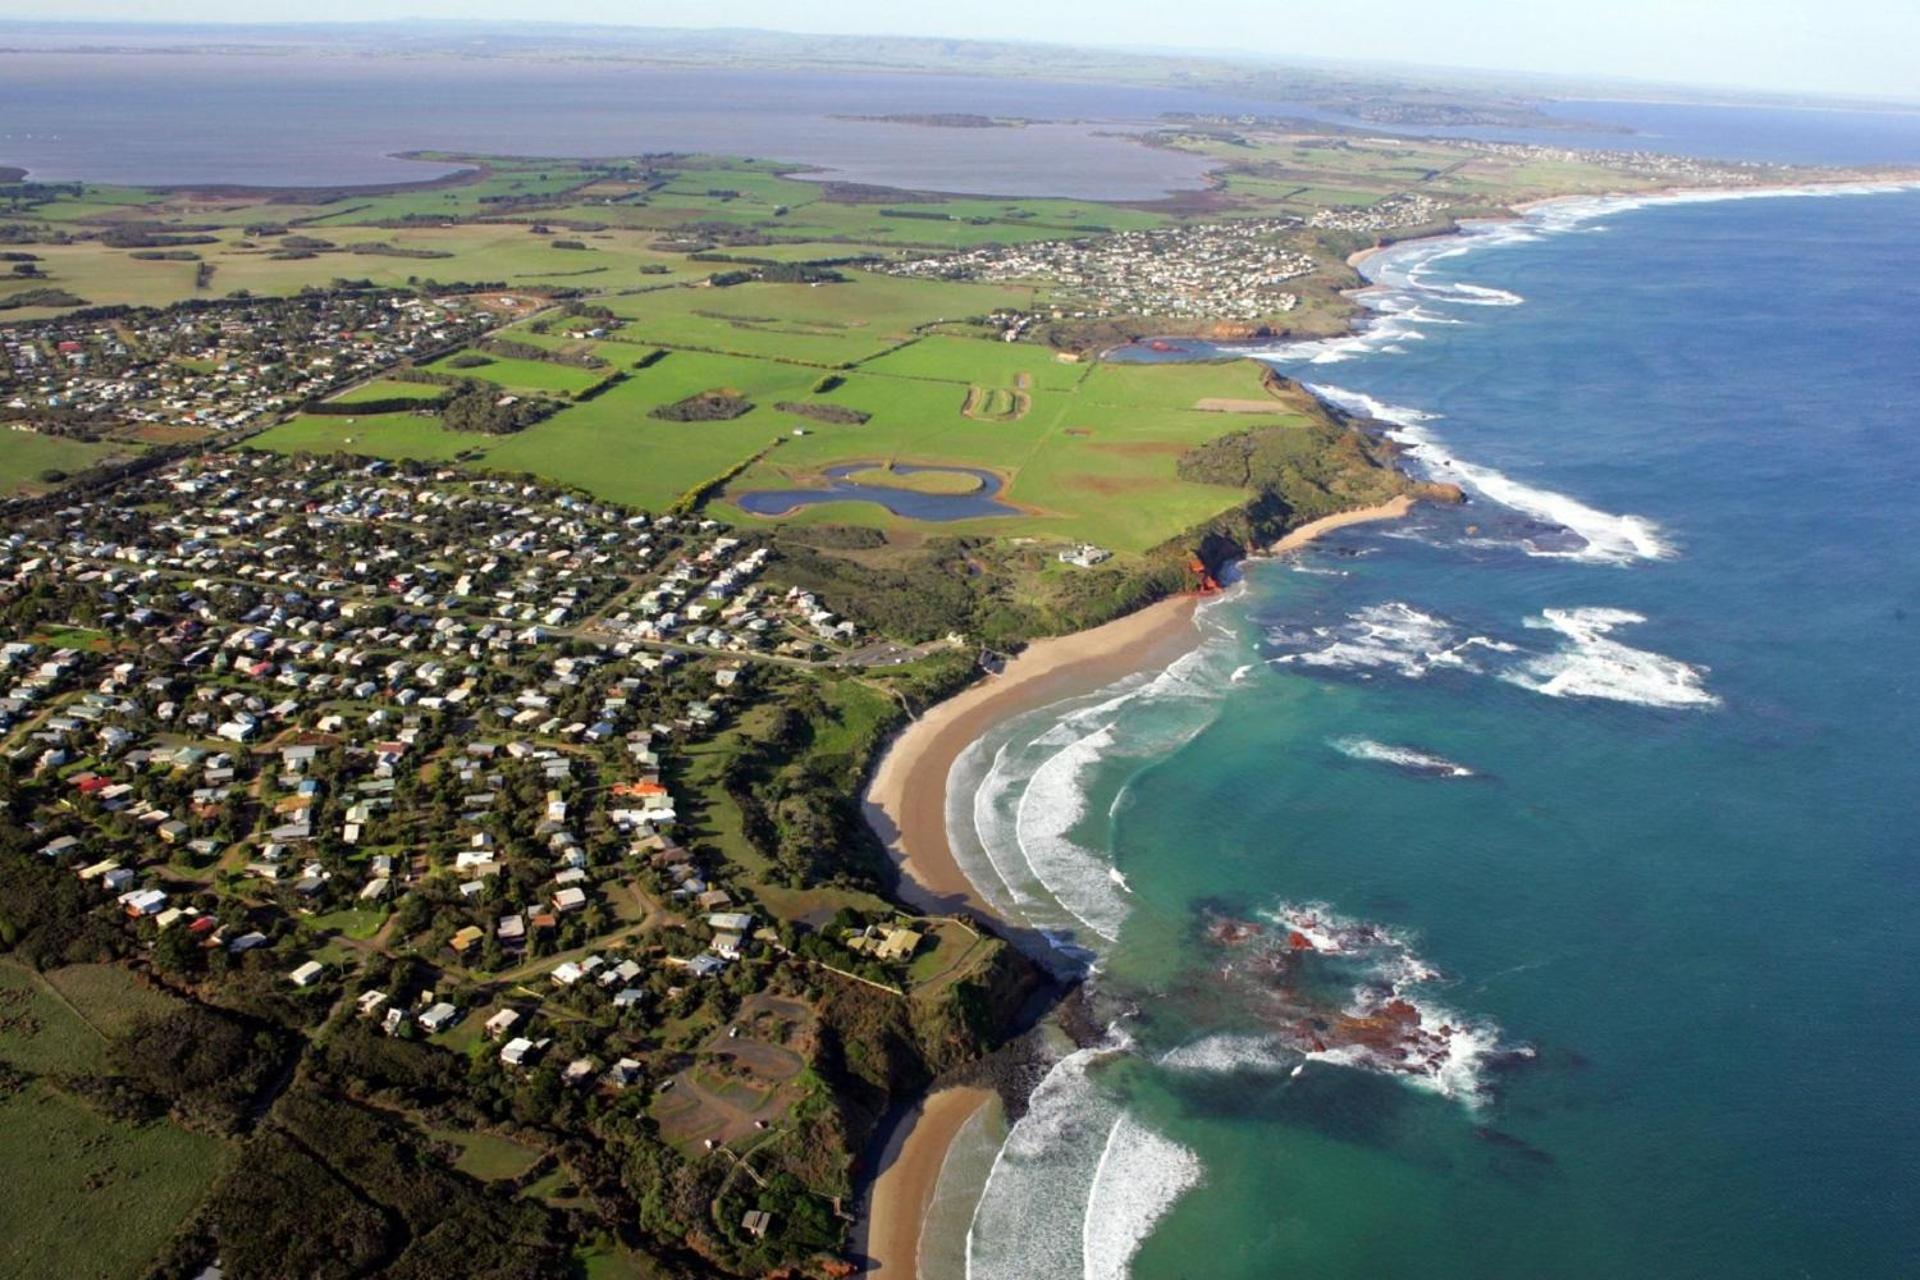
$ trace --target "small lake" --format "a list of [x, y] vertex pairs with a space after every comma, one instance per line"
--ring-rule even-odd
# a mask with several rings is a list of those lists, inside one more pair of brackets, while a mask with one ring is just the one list
[[772, 517], [787, 515], [806, 506], [835, 502], [872, 502], [903, 518], [939, 522], [1023, 514], [1018, 508], [997, 500], [1004, 486], [1000, 477], [989, 471], [964, 467], [895, 465], [890, 470], [901, 476], [925, 473], [968, 475], [982, 481], [979, 490], [959, 495], [924, 493], [890, 486], [861, 483], [848, 478], [854, 474], [874, 469], [876, 463], [860, 462], [829, 467], [824, 472], [830, 483], [824, 487], [755, 490], [732, 497], [734, 504], [750, 514]]

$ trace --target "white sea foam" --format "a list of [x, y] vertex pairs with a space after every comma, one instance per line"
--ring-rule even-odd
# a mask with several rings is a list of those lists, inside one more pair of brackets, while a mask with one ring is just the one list
[[1111, 722], [1063, 746], [1029, 776], [1016, 810], [1015, 837], [1024, 861], [1052, 897], [1076, 919], [1105, 942], [1116, 940], [1129, 908], [1109, 876], [1109, 866], [1099, 853], [1074, 841], [1069, 834], [1086, 818], [1085, 785], [1088, 776], [1110, 753], [1118, 740]]
[[1132, 1259], [1156, 1225], [1182, 1196], [1202, 1183], [1204, 1171], [1199, 1158], [1190, 1151], [1144, 1126], [1124, 1112], [1113, 1124], [1096, 1170], [1082, 1227], [1083, 1275], [1087, 1280], [1126, 1280]]
[[1440, 756], [1409, 747], [1392, 745], [1361, 737], [1350, 737], [1332, 740], [1331, 744], [1336, 750], [1352, 759], [1388, 764], [1409, 771], [1438, 777], [1461, 778], [1474, 776], [1473, 770]]
[[1533, 691], [1555, 697], [1601, 698], [1649, 706], [1694, 707], [1718, 705], [1719, 699], [1704, 688], [1705, 669], [1663, 655], [1631, 647], [1610, 637], [1614, 629], [1646, 622], [1643, 616], [1623, 610], [1603, 608], [1548, 609], [1528, 625], [1554, 630], [1568, 641], [1554, 652], [1529, 658], [1502, 673], [1502, 678]]
[[[1076, 953], [1115, 941], [1131, 904], [1094, 837], [1100, 817], [1089, 808], [1088, 797], [1115, 762], [1161, 760], [1209, 724], [1226, 683], [1225, 658], [1238, 650], [1234, 631], [1213, 606], [1195, 612], [1210, 638], [1159, 672], [1131, 676], [1087, 698], [1073, 699], [1020, 717], [1005, 740], [983, 740], [964, 751], [949, 776], [948, 826], [951, 843], [969, 875], [998, 886], [981, 885], [995, 906], [1013, 905], [1013, 914]], [[1120, 803], [1118, 793], [1104, 815], [1108, 826]], [[986, 741], [999, 741], [988, 764]]]
[[1232, 1074], [1240, 1072], [1273, 1073], [1293, 1068], [1300, 1062], [1301, 1054], [1291, 1050], [1277, 1037], [1270, 1035], [1235, 1033], [1216, 1033], [1163, 1053], [1158, 1064], [1170, 1070], [1200, 1074]]
[[[981, 770], [978, 760], [990, 750], [989, 740], [981, 739], [969, 745], [957, 759], [948, 779], [948, 826], [951, 843], [970, 881], [995, 906], [1024, 918], [1037, 901], [1025, 887], [1026, 877], [1008, 859], [1009, 852], [1018, 854], [1012, 814], [1022, 780], [1010, 763], [1011, 742], [991, 749], [991, 764]], [[971, 826], [964, 829], [971, 839], [962, 838], [963, 825], [956, 821], [955, 808], [965, 805]], [[969, 859], [962, 851], [977, 848], [982, 859]]]
[[1673, 552], [1652, 522], [1640, 516], [1611, 514], [1597, 510], [1565, 494], [1521, 483], [1493, 468], [1464, 461], [1449, 450], [1427, 425], [1436, 416], [1423, 411], [1383, 402], [1367, 394], [1328, 384], [1308, 384], [1308, 389], [1342, 409], [1389, 424], [1389, 436], [1401, 444], [1434, 478], [1451, 481], [1489, 500], [1575, 533], [1584, 544], [1576, 550], [1563, 550], [1528, 541], [1524, 548], [1531, 555], [1619, 564], [1668, 557]]
[[1031, 1095], [1026, 1114], [1013, 1126], [992, 1167], [967, 1238], [967, 1280], [1119, 1280], [1128, 1275], [1133, 1255], [1180, 1196], [1199, 1185], [1205, 1173], [1197, 1155], [1137, 1121], [1092, 1078], [1102, 1060], [1134, 1050], [1131, 1040], [1115, 1028], [1104, 1044], [1072, 1053], [1055, 1065]]
[[1071, 1054], [1055, 1065], [1030, 1096], [1027, 1112], [1012, 1127], [991, 1169], [967, 1237], [967, 1280], [1065, 1280], [1085, 1274], [1083, 1233], [1095, 1175], [1119, 1109], [1087, 1075], [1091, 1067], [1109, 1049], [1085, 1049]]
[[[1647, 621], [1639, 614], [1608, 608], [1548, 609], [1524, 622], [1528, 630], [1556, 632], [1562, 643], [1548, 652], [1496, 637], [1464, 635], [1456, 625], [1399, 601], [1359, 608], [1342, 622], [1306, 631], [1270, 631], [1269, 642], [1294, 648], [1268, 660], [1274, 664], [1365, 673], [1384, 670], [1414, 680], [1438, 670], [1494, 677], [1545, 696], [1599, 698], [1647, 706], [1701, 708], [1717, 705], [1720, 699], [1704, 687], [1706, 668], [1635, 647], [1611, 637], [1614, 630]], [[1354, 738], [1334, 745], [1356, 758], [1387, 759], [1383, 754], [1362, 756], [1361, 751], [1400, 750]]]
[[1312, 952], [1346, 966], [1357, 980], [1346, 1014], [1368, 1018], [1395, 1004], [1407, 1006], [1416, 1015], [1419, 1031], [1388, 1049], [1353, 1043], [1324, 1046], [1306, 1054], [1308, 1060], [1393, 1075], [1417, 1086], [1476, 1108], [1485, 1101], [1487, 1068], [1496, 1055], [1528, 1051], [1503, 1046], [1496, 1025], [1451, 1011], [1438, 1004], [1426, 989], [1445, 975], [1421, 958], [1408, 937], [1383, 925], [1342, 916], [1323, 903], [1285, 903], [1267, 917], [1287, 931], [1290, 949], [1296, 936]]
[[1367, 606], [1349, 615], [1345, 625], [1335, 628], [1315, 628], [1311, 638], [1322, 646], [1272, 658], [1275, 663], [1338, 669], [1389, 669], [1409, 678], [1422, 678], [1434, 665], [1469, 665], [1454, 652], [1456, 633], [1450, 624], [1400, 601]]

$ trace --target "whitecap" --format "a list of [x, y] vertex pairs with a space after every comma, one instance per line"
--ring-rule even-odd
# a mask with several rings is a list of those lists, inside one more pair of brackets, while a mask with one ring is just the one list
[[1616, 515], [1595, 509], [1566, 494], [1525, 484], [1491, 467], [1464, 461], [1450, 451], [1426, 425], [1436, 416], [1418, 409], [1387, 403], [1365, 393], [1327, 384], [1307, 384], [1308, 390], [1347, 412], [1375, 419], [1394, 428], [1387, 433], [1435, 478], [1451, 481], [1494, 502], [1575, 534], [1583, 545], [1567, 551], [1530, 540], [1522, 544], [1528, 555], [1618, 564], [1669, 557], [1674, 553], [1653, 522], [1637, 515]]
[[1411, 747], [1393, 745], [1362, 737], [1346, 737], [1332, 740], [1330, 744], [1342, 754], [1356, 760], [1388, 764], [1407, 771], [1435, 777], [1462, 778], [1474, 776], [1473, 770], [1443, 757]]
[[1720, 699], [1704, 687], [1705, 669], [1664, 655], [1631, 647], [1610, 637], [1620, 627], [1645, 623], [1644, 616], [1623, 610], [1604, 608], [1546, 609], [1531, 625], [1556, 631], [1568, 642], [1552, 653], [1533, 657], [1505, 671], [1501, 678], [1532, 691], [1554, 697], [1598, 698], [1649, 706], [1672, 707], [1700, 707], [1717, 705]]
[[1299, 1063], [1302, 1055], [1291, 1050], [1276, 1036], [1259, 1034], [1223, 1032], [1212, 1034], [1165, 1052], [1158, 1060], [1158, 1065], [1169, 1070], [1198, 1074], [1233, 1074], [1241, 1072], [1269, 1073], [1290, 1069]]
[[1321, 646], [1271, 658], [1274, 663], [1336, 669], [1388, 669], [1410, 678], [1422, 678], [1438, 660], [1447, 665], [1468, 666], [1455, 652], [1451, 624], [1398, 601], [1368, 606], [1349, 615], [1343, 626], [1314, 629], [1312, 642]]
[[[1237, 651], [1237, 635], [1211, 605], [1196, 611], [1196, 622], [1209, 633], [1208, 639], [1160, 671], [1133, 675], [1093, 694], [1036, 710], [1011, 724], [1008, 737], [981, 740], [962, 752], [949, 776], [947, 819], [950, 841], [964, 868], [996, 907], [1014, 906], [1013, 915], [1049, 936], [1073, 941], [1062, 950], [1078, 958], [1117, 938], [1131, 907], [1098, 843], [1080, 830], [1098, 820], [1088, 807], [1088, 795], [1117, 761], [1158, 761], [1206, 728], [1230, 679], [1223, 658]], [[1125, 789], [1124, 781], [1105, 815], [1109, 825]], [[997, 741], [988, 764], [988, 741]]]

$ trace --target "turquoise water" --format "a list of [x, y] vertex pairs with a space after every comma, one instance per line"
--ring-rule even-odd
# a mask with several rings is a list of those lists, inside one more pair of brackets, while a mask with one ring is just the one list
[[[1554, 210], [1524, 224], [1376, 261], [1385, 321], [1361, 340], [1267, 353], [1286, 371], [1393, 422], [1419, 465], [1465, 485], [1473, 501], [1387, 530], [1348, 530], [1293, 563], [1261, 563], [1203, 619], [1209, 640], [1173, 669], [1001, 728], [957, 765], [950, 825], [985, 892], [1099, 967], [1095, 983], [1121, 1009], [1110, 1046], [1057, 1069], [1008, 1142], [973, 1227], [972, 1276], [1890, 1276], [1920, 1274], [1920, 1067], [1916, 747], [1920, 745], [1920, 317], [1913, 311], [1920, 191]], [[1301, 1011], [1326, 1025], [1399, 997], [1427, 1027], [1417, 1057], [1312, 1044]], [[1261, 926], [1254, 941], [1221, 946], [1206, 928], [1223, 917]], [[1291, 918], [1317, 949], [1275, 960]]]

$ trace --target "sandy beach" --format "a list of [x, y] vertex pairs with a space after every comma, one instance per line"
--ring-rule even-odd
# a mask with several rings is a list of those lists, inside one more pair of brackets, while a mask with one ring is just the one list
[[991, 919], [993, 912], [956, 863], [948, 842], [945, 811], [947, 777], [959, 754], [1000, 720], [1046, 703], [1093, 691], [1135, 672], [1163, 666], [1191, 648], [1199, 637], [1192, 618], [1199, 599], [1185, 595], [1166, 599], [1128, 616], [1084, 632], [1037, 641], [993, 674], [930, 710], [897, 737], [876, 769], [864, 801], [868, 821], [886, 844], [900, 873], [898, 896], [929, 914], [966, 910]]
[[894, 1129], [880, 1158], [880, 1171], [870, 1186], [860, 1225], [865, 1238], [856, 1240], [856, 1251], [867, 1258], [865, 1274], [883, 1276], [887, 1280], [917, 1280], [920, 1236], [949, 1147], [962, 1126], [994, 1096], [990, 1089], [966, 1086], [943, 1089], [927, 1097]]
[[[900, 874], [897, 896], [921, 910], [936, 914], [963, 911], [992, 919], [993, 911], [962, 871], [949, 844], [946, 823], [947, 780], [959, 753], [1003, 719], [1048, 703], [1097, 690], [1132, 673], [1164, 667], [1199, 642], [1194, 616], [1200, 597], [1173, 597], [1095, 629], [1036, 642], [992, 675], [935, 707], [900, 733], [881, 761], [864, 797], [867, 819], [886, 844]], [[919, 1234], [948, 1148], [958, 1129], [990, 1095], [985, 1090], [949, 1089], [933, 1094], [890, 1135], [861, 1220], [870, 1273], [903, 1280], [916, 1276]], [[1354, 525], [1403, 517], [1415, 503], [1403, 495], [1381, 505], [1324, 517], [1294, 530], [1268, 549], [1274, 555], [1300, 549], [1329, 532]]]
[[1319, 537], [1338, 529], [1361, 524], [1402, 518], [1412, 510], [1416, 499], [1403, 494], [1377, 506], [1334, 514], [1308, 523], [1287, 534], [1270, 548], [1270, 554], [1279, 555], [1303, 548]]

